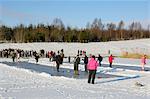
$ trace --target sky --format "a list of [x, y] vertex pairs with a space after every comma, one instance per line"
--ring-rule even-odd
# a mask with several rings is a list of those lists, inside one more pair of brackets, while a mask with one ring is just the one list
[[148, 26], [146, 25], [150, 23], [150, 1], [148, 0], [0, 0], [0, 23], [6, 25], [11, 26], [15, 26], [21, 24], [21, 23], [25, 25], [42, 23], [45, 24], [51, 24], [54, 19], [56, 18], [60, 18], [66, 26], [76, 27], [83, 28], [81, 27], [86, 27], [87, 22], [88, 22], [92, 23], [95, 18], [101, 18], [102, 22], [104, 23], [108, 23], [112, 22], [118, 24], [119, 21], [123, 20], [125, 22], [125, 26], [130, 24], [134, 21], [138, 22], [137, 21], [142, 23], [143, 27], [147, 27]]

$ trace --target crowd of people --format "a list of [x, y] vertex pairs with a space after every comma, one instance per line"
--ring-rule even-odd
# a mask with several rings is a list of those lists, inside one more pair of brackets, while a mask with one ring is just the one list
[[[79, 67], [80, 61], [80, 57], [78, 56], [84, 55], [84, 60], [83, 58], [85, 71], [86, 72], [89, 74], [88, 77], [88, 83], [90, 83], [92, 78], [92, 84], [96, 83], [95, 82], [95, 78], [98, 65], [99, 66], [101, 66], [101, 61], [102, 63], [103, 57], [99, 54], [96, 60], [96, 57], [94, 55], [90, 54], [90, 58], [89, 56], [88, 58], [85, 51], [81, 54], [78, 53], [74, 60], [74, 73], [75, 75], [79, 75], [78, 69]], [[110, 64], [109, 66], [112, 68], [112, 63], [114, 59], [113, 55], [111, 54], [108, 59]]]
[[[59, 51], [57, 51], [57, 55], [55, 51], [51, 51], [45, 52], [44, 50], [40, 50], [40, 51], [38, 54], [36, 51], [32, 50], [24, 50], [26, 51], [19, 49], [14, 49], [8, 48], [10, 49], [6, 49], [0, 50], [0, 57], [2, 58], [6, 57], [7, 58], [12, 58], [12, 59], [13, 62], [17, 61], [17, 63], [20, 57], [22, 58], [33, 57], [34, 57], [36, 61], [37, 64], [40, 57], [44, 57], [49, 58], [49, 61], [53, 61], [56, 62], [56, 69], [58, 73], [59, 71], [60, 65], [63, 64], [64, 54], [64, 50], [62, 49]], [[84, 63], [85, 72], [89, 73], [88, 74], [88, 83], [91, 83], [91, 78], [92, 80], [92, 84], [94, 84], [95, 80], [96, 70], [97, 72], [97, 67], [102, 65], [101, 63], [103, 60], [103, 58], [99, 53], [98, 57], [95, 56], [91, 54], [90, 54], [89, 58], [86, 54], [86, 51], [81, 51], [83, 50], [79, 51], [78, 49], [77, 56], [74, 57], [74, 75], [79, 75], [79, 66], [81, 59], [80, 59], [81, 57]], [[146, 55], [143, 55], [141, 59], [141, 70], [144, 71], [144, 66], [146, 63]], [[113, 61], [114, 59], [114, 57], [111, 53], [110, 56], [108, 58], [109, 63], [109, 67], [112, 68]], [[68, 62], [70, 63], [71, 58], [72, 57], [68, 56]]]

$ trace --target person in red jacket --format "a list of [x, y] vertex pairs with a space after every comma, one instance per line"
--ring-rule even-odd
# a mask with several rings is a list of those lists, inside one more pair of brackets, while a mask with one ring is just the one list
[[110, 63], [109, 67], [112, 68], [112, 63], [114, 59], [114, 56], [113, 58], [112, 53], [109, 57], [109, 65]]
[[92, 78], [92, 84], [94, 84], [96, 73], [98, 65], [98, 63], [95, 59], [95, 58], [94, 54], [89, 61], [87, 66], [89, 71], [88, 82], [89, 84], [91, 81], [91, 76]]

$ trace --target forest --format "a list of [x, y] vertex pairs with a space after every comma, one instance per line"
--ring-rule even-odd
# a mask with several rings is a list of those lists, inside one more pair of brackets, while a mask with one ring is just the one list
[[83, 43], [94, 42], [103, 42], [112, 41], [129, 40], [145, 38], [150, 38], [150, 25], [149, 25], [145, 28], [143, 28], [140, 22], [133, 22], [127, 26], [126, 26], [124, 21], [122, 19], [118, 24], [111, 22], [106, 24], [102, 23], [101, 19], [95, 18], [91, 23], [89, 22], [88, 21], [85, 27], [86, 28], [73, 28], [70, 26], [65, 26], [63, 22], [60, 18], [55, 18], [50, 25], [40, 24], [35, 25], [31, 24], [30, 24], [26, 26], [24, 24], [20, 24], [12, 27], [4, 25], [0, 25], [0, 42], [10, 42], [19, 43], [38, 42], [79, 42]]

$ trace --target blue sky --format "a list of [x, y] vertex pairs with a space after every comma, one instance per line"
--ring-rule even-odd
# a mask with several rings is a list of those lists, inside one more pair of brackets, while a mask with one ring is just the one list
[[0, 0], [0, 22], [3, 24], [10, 26], [15, 26], [21, 23], [26, 25], [31, 24], [39, 24], [37, 23], [51, 24], [53, 19], [56, 18], [60, 18], [66, 26], [69, 25], [73, 27], [77, 27], [81, 28], [86, 26], [87, 22], [91, 22], [96, 18], [101, 18], [103, 23], [112, 22], [117, 23], [121, 20], [123, 20], [126, 24], [127, 25], [134, 21], [138, 21], [142, 23], [145, 27], [150, 21], [150, 1], [148, 0], [98, 0]]

